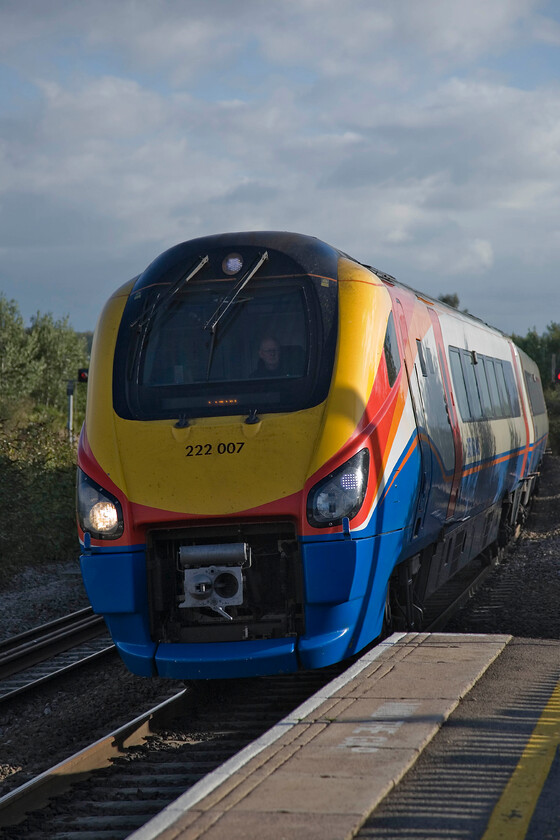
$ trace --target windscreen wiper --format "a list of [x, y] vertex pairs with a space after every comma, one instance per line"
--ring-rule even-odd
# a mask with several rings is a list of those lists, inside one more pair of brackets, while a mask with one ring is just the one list
[[150, 307], [145, 306], [139, 317], [130, 325], [131, 330], [136, 326], [137, 333], [130, 371], [135, 374], [135, 380], [138, 385], [139, 379], [140, 362], [150, 325], [157, 310], [161, 312], [180, 289], [184, 287], [209, 261], [209, 255], [202, 257], [191, 267], [187, 273], [181, 275], [177, 281], [158, 294]]
[[210, 373], [216, 344], [216, 329], [218, 324], [238, 297], [238, 296], [268, 258], [268, 252], [265, 250], [255, 262], [246, 274], [242, 276], [229, 295], [225, 295], [219, 303], [215, 311], [208, 321], [204, 325], [203, 330], [209, 329], [211, 333], [211, 341], [209, 351], [206, 377], [209, 382]]
[[149, 311], [144, 313], [131, 324], [131, 328], [136, 327], [141, 330], [147, 326], [152, 319], [156, 308], [159, 309], [167, 304], [175, 294], [193, 278], [209, 261], [209, 256], [207, 255], [199, 259], [199, 261], [185, 274], [181, 275], [177, 281], [162, 292], [155, 298]]
[[239, 281], [230, 294], [224, 296], [213, 314], [203, 327], [204, 330], [209, 329], [214, 336], [218, 324], [242, 291], [268, 258], [268, 252], [264, 251], [249, 270]]

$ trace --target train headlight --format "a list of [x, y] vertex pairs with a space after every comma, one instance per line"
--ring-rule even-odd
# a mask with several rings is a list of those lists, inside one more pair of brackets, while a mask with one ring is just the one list
[[315, 485], [309, 493], [307, 503], [307, 517], [310, 524], [316, 527], [326, 527], [340, 524], [345, 517], [351, 519], [357, 514], [363, 503], [366, 494], [369, 465], [369, 453], [368, 449], [363, 449], [345, 463]]
[[94, 539], [116, 539], [122, 535], [124, 528], [122, 509], [119, 500], [87, 476], [82, 470], [78, 468], [77, 483], [77, 513], [80, 526], [84, 532], [89, 532]]

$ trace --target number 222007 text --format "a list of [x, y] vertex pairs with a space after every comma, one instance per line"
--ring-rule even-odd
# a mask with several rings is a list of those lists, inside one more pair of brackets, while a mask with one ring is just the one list
[[187, 457], [192, 457], [216, 454], [222, 455], [227, 454], [231, 455], [240, 453], [246, 442], [232, 442], [224, 443], [220, 442], [215, 446], [211, 443], [192, 445], [187, 445], [185, 448]]

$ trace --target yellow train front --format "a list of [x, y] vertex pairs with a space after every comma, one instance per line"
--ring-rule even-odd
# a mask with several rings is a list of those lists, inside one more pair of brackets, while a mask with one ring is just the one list
[[263, 232], [212, 236], [183, 243], [162, 254], [137, 278], [120, 288], [106, 304], [96, 329], [89, 376], [87, 415], [79, 446], [78, 511], [84, 582], [95, 612], [103, 614], [123, 661], [136, 674], [188, 679], [261, 675], [329, 665], [360, 650], [381, 633], [389, 578], [410, 539], [421, 471], [414, 419], [400, 362], [388, 286], [374, 273], [317, 239], [293, 234]]

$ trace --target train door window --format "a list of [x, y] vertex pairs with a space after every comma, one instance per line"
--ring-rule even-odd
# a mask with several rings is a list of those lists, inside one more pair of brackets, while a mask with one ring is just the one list
[[502, 361], [501, 365], [503, 369], [506, 386], [509, 398], [509, 402], [511, 407], [511, 416], [516, 417], [520, 416], [520, 406], [516, 383], [511, 363], [508, 361]]
[[482, 411], [485, 418], [493, 418], [493, 409], [484, 362], [484, 357], [478, 355], [478, 363], [474, 367], [475, 374], [476, 378], [482, 406]]
[[493, 418], [500, 418], [503, 414], [495, 368], [493, 360], [487, 357], [484, 357], [483, 362], [485, 368], [493, 410]]
[[478, 390], [474, 368], [474, 361], [473, 354], [463, 350], [460, 355], [470, 409], [471, 419], [480, 419], [482, 416], [482, 409], [480, 397]]
[[461, 418], [465, 421], [471, 419], [471, 416], [466, 387], [459, 350], [454, 348], [449, 348], [449, 354], [453, 383]]
[[394, 385], [401, 367], [401, 362], [399, 352], [393, 314], [391, 311], [388, 320], [384, 344], [384, 351], [389, 383], [390, 388]]
[[418, 356], [423, 377], [427, 377], [428, 373], [427, 368], [422, 342], [420, 339], [416, 339], [417, 348]]
[[431, 348], [423, 344], [424, 354], [427, 370], [429, 375], [436, 375], [436, 366], [434, 362], [434, 356]]

